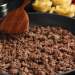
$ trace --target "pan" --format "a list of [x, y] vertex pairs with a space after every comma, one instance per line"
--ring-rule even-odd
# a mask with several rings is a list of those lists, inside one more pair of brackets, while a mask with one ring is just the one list
[[[30, 24], [31, 25], [38, 25], [36, 26], [40, 25], [44, 25], [47, 26], [45, 25], [53, 26], [58, 27], [56, 26], [66, 27], [66, 29], [67, 29], [75, 35], [75, 19], [73, 18], [71, 18], [59, 15], [55, 14], [42, 13], [36, 12], [34, 10], [33, 11], [31, 7], [26, 8], [27, 11], [29, 16]], [[70, 71], [69, 71], [59, 74], [56, 75], [75, 75], [75, 69], [74, 69]]]

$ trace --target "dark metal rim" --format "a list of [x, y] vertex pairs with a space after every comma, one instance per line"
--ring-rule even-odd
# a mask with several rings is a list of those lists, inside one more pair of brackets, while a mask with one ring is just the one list
[[7, 15], [8, 12], [17, 8], [18, 8], [21, 3], [21, 0], [11, 0], [13, 1], [9, 0], [11, 1], [7, 0], [9, 1], [0, 3], [0, 18], [6, 15]]

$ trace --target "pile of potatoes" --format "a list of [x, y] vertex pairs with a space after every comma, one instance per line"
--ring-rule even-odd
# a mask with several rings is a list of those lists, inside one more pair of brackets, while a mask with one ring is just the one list
[[75, 15], [75, 5], [73, 3], [72, 5], [72, 0], [35, 0], [32, 5], [34, 10], [44, 13], [56, 13], [60, 15], [71, 17], [74, 17]]

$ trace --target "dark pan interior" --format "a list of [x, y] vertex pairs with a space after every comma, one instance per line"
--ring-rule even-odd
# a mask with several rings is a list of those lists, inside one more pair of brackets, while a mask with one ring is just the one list
[[19, 0], [12, 0], [14, 1], [10, 1], [9, 0], [8, 5], [7, 7], [9, 11], [17, 8], [17, 6], [18, 8], [21, 3], [21, 1]]
[[30, 24], [37, 25], [43, 25], [47, 26], [45, 25], [56, 26], [61, 26], [65, 27], [70, 30], [74, 35], [75, 33], [75, 19], [70, 18], [58, 15], [54, 14], [46, 14], [42, 13], [44, 14], [40, 13], [30, 13], [29, 11]]

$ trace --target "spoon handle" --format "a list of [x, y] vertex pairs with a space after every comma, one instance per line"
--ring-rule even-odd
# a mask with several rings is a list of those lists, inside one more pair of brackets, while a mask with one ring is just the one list
[[21, 32], [19, 33], [23, 32], [28, 31], [29, 27], [29, 19], [27, 14], [25, 10], [24, 11], [24, 7], [29, 3], [29, 0], [22, 0], [22, 2], [20, 6], [15, 10], [10, 11], [8, 14], [3, 20], [0, 25], [0, 30], [1, 32], [12, 33], [18, 33]]

